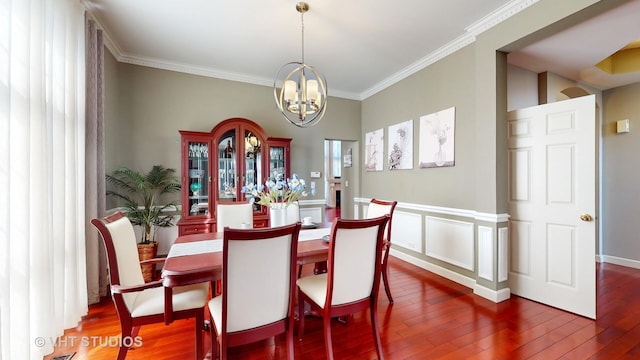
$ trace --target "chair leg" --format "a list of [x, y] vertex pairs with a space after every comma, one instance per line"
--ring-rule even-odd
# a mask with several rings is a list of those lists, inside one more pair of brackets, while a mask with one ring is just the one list
[[[117, 360], [124, 360], [130, 347], [125, 344], [131, 345], [132, 341], [131, 340], [136, 337], [139, 329], [139, 327], [132, 327], [130, 323], [121, 323], [121, 342], [117, 356]], [[128, 338], [128, 341], [123, 340]]]
[[377, 311], [375, 305], [370, 308], [371, 320], [372, 331], [376, 348], [377, 355], [379, 360], [384, 360], [384, 356], [382, 350], [380, 336], [378, 330], [378, 320]]
[[294, 351], [294, 347], [293, 324], [294, 320], [291, 316], [288, 320], [286, 336], [287, 348], [287, 359], [290, 360], [294, 360], [295, 358]]
[[217, 332], [215, 328], [213, 319], [211, 317], [210, 319], [210, 330], [211, 354], [211, 358], [212, 360], [216, 360], [218, 357], [218, 343]]
[[323, 316], [323, 322], [324, 332], [325, 342], [326, 356], [327, 360], [332, 360], [334, 359], [333, 354], [332, 344], [331, 327], [331, 317], [327, 316]]
[[388, 269], [386, 259], [385, 260], [382, 265], [382, 277], [385, 289], [386, 294], [390, 304], [394, 303], [391, 293], [388, 280]]
[[303, 265], [299, 265], [298, 268], [298, 274], [297, 278], [299, 279], [300, 278], [302, 273]]
[[298, 292], [298, 320], [299, 318], [298, 327], [298, 338], [301, 342], [304, 332], [304, 324], [305, 320], [304, 307], [304, 300], [301, 294], [301, 292]]
[[196, 359], [203, 359], [203, 338], [204, 332], [203, 334], [204, 324], [204, 308], [196, 310], [195, 319], [195, 325], [196, 347]]

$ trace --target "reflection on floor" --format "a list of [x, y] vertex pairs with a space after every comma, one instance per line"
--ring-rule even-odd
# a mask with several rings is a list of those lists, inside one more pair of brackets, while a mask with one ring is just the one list
[[326, 207], [325, 210], [325, 221], [328, 222], [332, 222], [334, 218], [338, 218], [341, 216], [340, 213], [340, 207], [336, 207], [332, 208]]

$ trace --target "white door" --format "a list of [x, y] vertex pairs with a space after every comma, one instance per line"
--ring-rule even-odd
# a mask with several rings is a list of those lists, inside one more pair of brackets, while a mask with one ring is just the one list
[[513, 294], [594, 319], [596, 315], [595, 262], [596, 234], [596, 148], [595, 95], [563, 101], [509, 112], [508, 134], [509, 138], [509, 210], [510, 214], [509, 285]]

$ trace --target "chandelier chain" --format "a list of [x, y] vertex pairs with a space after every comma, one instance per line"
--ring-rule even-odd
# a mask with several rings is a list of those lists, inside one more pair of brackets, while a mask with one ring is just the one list
[[301, 13], [301, 37], [302, 53], [302, 57], [301, 61], [304, 65], [305, 61], [305, 55], [304, 51], [305, 47], [304, 40], [304, 13]]

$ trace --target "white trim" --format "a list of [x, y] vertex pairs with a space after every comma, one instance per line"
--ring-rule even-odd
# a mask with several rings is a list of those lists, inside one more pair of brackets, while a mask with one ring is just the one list
[[511, 294], [509, 288], [506, 288], [498, 290], [493, 290], [482, 286], [478, 284], [473, 288], [475, 294], [491, 301], [495, 303], [498, 303], [509, 299]]
[[391, 255], [406, 262], [414, 265], [450, 280], [469, 288], [473, 288], [476, 284], [475, 280], [445, 268], [435, 265], [424, 260], [419, 259], [407, 254], [397, 251], [392, 248], [389, 253]]
[[508, 227], [503, 227], [498, 229], [498, 282], [503, 282], [508, 280], [508, 264], [509, 248]]
[[365, 91], [360, 95], [361, 101], [371, 96], [423, 69], [468, 45], [474, 43], [477, 35], [491, 28], [540, 0], [513, 0], [479, 20], [465, 29], [466, 33], [451, 41], [418, 61], [411, 64], [402, 70], [383, 80]]
[[476, 257], [474, 245], [475, 241], [474, 227], [474, 223], [431, 216], [425, 216], [424, 228], [426, 245], [424, 255], [440, 260], [470, 271], [475, 271], [475, 259]]
[[601, 262], [613, 264], [638, 269], [640, 269], [640, 261], [636, 260], [622, 258], [608, 255], [600, 255]]
[[523, 10], [539, 1], [540, 0], [514, 0], [502, 6], [466, 28], [465, 29], [469, 34], [478, 35], [488, 30], [498, 24]]
[[482, 297], [496, 303], [506, 300], [510, 298], [510, 289], [508, 288], [497, 290], [492, 290], [478, 284], [472, 279], [452, 271], [416, 258], [398, 251], [391, 249], [389, 254], [397, 258], [402, 260], [450, 280], [474, 290], [474, 294]]
[[[500, 223], [507, 222], [510, 216], [506, 213], [500, 214], [485, 213], [472, 210], [443, 207], [402, 202], [398, 202], [396, 209], [404, 209], [425, 212], [436, 214], [441, 214], [474, 219], [474, 220], [492, 223]], [[367, 204], [372, 200], [368, 198], [354, 198], [354, 203], [360, 203]]]
[[314, 200], [299, 200], [299, 202], [300, 206], [304, 206], [319, 205], [325, 206], [325, 200], [323, 199], [316, 199]]
[[484, 226], [477, 226], [477, 243], [478, 273], [478, 277], [485, 279], [492, 282], [494, 280], [493, 269], [494, 264], [493, 249], [493, 228]]

